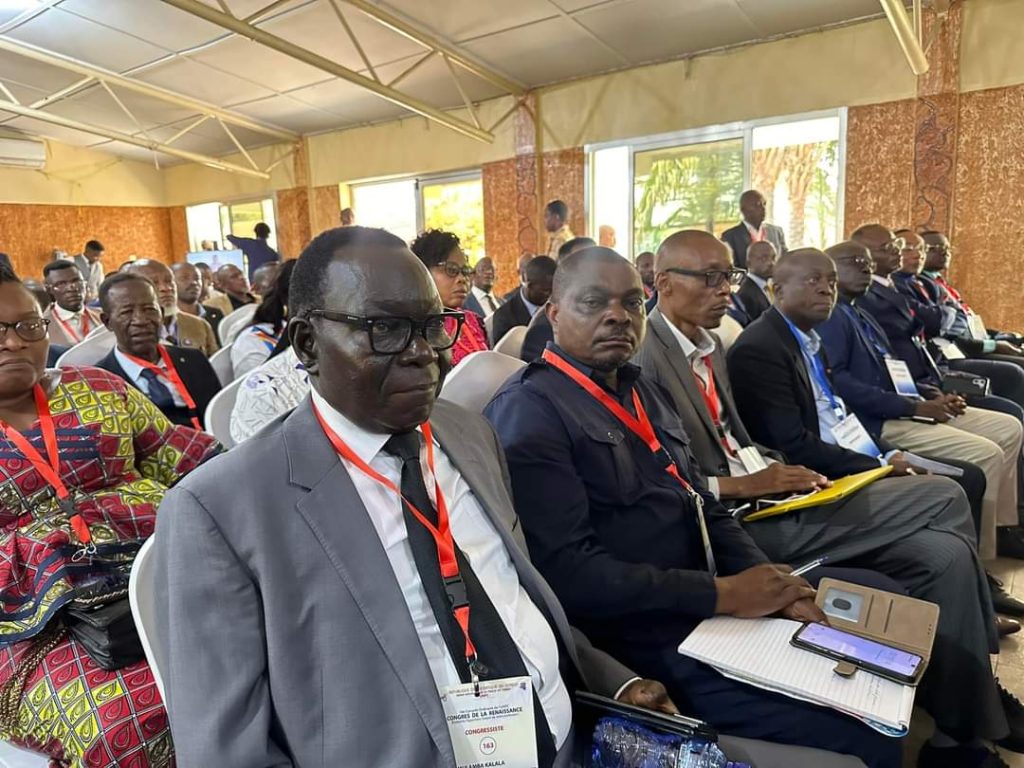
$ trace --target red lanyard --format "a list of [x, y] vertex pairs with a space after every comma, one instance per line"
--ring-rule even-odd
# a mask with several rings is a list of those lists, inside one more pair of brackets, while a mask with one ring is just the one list
[[[426, 445], [427, 463], [433, 477], [438, 518], [437, 526], [433, 525], [423, 513], [402, 495], [400, 490], [395, 484], [372, 468], [357, 455], [327, 423], [314, 403], [314, 411], [322, 429], [337, 453], [367, 476], [397, 494], [414, 517], [426, 528], [433, 538], [437, 549], [440, 569], [446, 588], [462, 581], [455, 552], [455, 545], [450, 528], [449, 517], [446, 501], [436, 478], [432, 434], [429, 422], [424, 422], [421, 427]], [[471, 671], [476, 679], [476, 650], [469, 634], [470, 607], [467, 601], [453, 602], [453, 614], [465, 637], [465, 655]]]
[[637, 416], [632, 415], [593, 381], [578, 370], [551, 349], [546, 349], [542, 356], [543, 360], [557, 369], [585, 390], [617, 418], [638, 437], [645, 442], [651, 452], [663, 462], [665, 471], [679, 482], [695, 503], [698, 523], [709, 571], [714, 575], [717, 571], [703, 510], [703, 499], [680, 473], [674, 460], [658, 439], [635, 388], [633, 390], [632, 397]]
[[944, 288], [952, 299], [961, 305], [965, 312], [971, 312], [971, 311], [967, 304], [963, 300], [959, 292], [950, 285], [940, 273], [936, 278], [936, 282]]
[[56, 309], [51, 315], [63, 329], [68, 337], [75, 342], [81, 342], [88, 334], [90, 330], [89, 316], [85, 309], [82, 310], [81, 335], [74, 331], [70, 324], [60, 318]]
[[707, 384], [703, 381], [695, 370], [693, 374], [721, 443], [729, 455], [735, 455], [735, 451], [729, 444], [724, 427], [721, 420], [721, 403], [717, 391], [711, 359], [709, 355], [702, 358], [707, 371]]
[[30, 463], [33, 467], [54, 490], [59, 505], [68, 517], [71, 528], [81, 544], [87, 548], [93, 543], [89, 527], [74, 506], [69, 490], [60, 477], [56, 431], [46, 395], [40, 385], [36, 384], [33, 391], [36, 408], [47, 458], [43, 457], [40, 453], [22, 433], [10, 425], [0, 422], [0, 429]]
[[197, 415], [196, 404], [177, 371], [167, 351], [162, 345], [158, 344], [157, 349], [166, 369], [145, 360], [129, 354], [122, 350], [118, 350], [130, 361], [143, 368], [151, 371], [156, 375], [168, 381], [176, 389], [188, 408], [191, 412], [191, 421], [194, 428], [199, 431], [203, 429]]

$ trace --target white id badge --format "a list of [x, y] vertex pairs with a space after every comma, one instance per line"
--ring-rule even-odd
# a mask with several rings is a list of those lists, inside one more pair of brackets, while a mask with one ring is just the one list
[[738, 450], [737, 455], [747, 473], [752, 474], [766, 469], [768, 465], [756, 447], [752, 446], [748, 446]]
[[941, 338], [935, 338], [933, 341], [939, 349], [943, 357], [947, 360], [960, 360], [966, 358], [965, 354], [958, 348], [956, 344], [949, 340]]
[[444, 691], [441, 698], [458, 768], [478, 768], [482, 766], [501, 766], [505, 768], [537, 768], [538, 760], [532, 682], [529, 676], [479, 682], [480, 696], [476, 695], [473, 683], [451, 686]]
[[975, 340], [986, 340], [989, 336], [983, 320], [981, 316], [972, 312], [968, 314], [968, 321], [971, 334]]
[[879, 457], [880, 450], [855, 414], [850, 414], [843, 419], [833, 428], [832, 432], [836, 442], [840, 447], [873, 457]]
[[919, 399], [920, 395], [915, 382], [911, 374], [907, 365], [903, 360], [886, 357], [885, 363], [892, 381], [897, 393], [903, 396]]

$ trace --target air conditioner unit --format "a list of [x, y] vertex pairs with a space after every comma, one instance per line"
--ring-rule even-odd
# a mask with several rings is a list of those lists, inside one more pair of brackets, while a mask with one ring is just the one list
[[0, 136], [0, 166], [34, 169], [43, 169], [46, 159], [46, 144], [41, 140], [27, 137], [23, 138]]

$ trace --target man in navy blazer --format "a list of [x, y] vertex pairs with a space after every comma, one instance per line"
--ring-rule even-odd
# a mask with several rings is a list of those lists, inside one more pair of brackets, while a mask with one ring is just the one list
[[741, 222], [722, 233], [722, 240], [731, 246], [733, 252], [735, 266], [742, 268], [747, 268], [747, 251], [752, 242], [766, 241], [772, 244], [780, 256], [787, 251], [784, 232], [781, 227], [765, 222], [766, 210], [766, 201], [763, 195], [755, 190], [747, 190], [740, 197]]

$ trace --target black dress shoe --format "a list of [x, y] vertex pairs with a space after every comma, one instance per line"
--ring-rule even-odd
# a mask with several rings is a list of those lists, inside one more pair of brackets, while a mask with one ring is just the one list
[[997, 631], [999, 638], [1003, 638], [1021, 631], [1021, 624], [1019, 621], [1002, 616], [996, 616]]
[[1024, 531], [1018, 526], [1012, 527], [1001, 527], [997, 528], [997, 555], [1001, 557], [1024, 560]]
[[999, 695], [1010, 730], [1009, 735], [996, 743], [1003, 748], [1020, 753], [1024, 753], [1024, 704], [999, 683], [997, 677], [996, 682]]
[[938, 748], [926, 743], [920, 751], [917, 762], [917, 768], [1010, 768], [997, 752], [984, 748], [961, 746], [945, 748]]
[[996, 612], [1018, 617], [1024, 617], [1024, 601], [1019, 600], [1006, 592], [1001, 581], [990, 574], [986, 573], [994, 608]]

